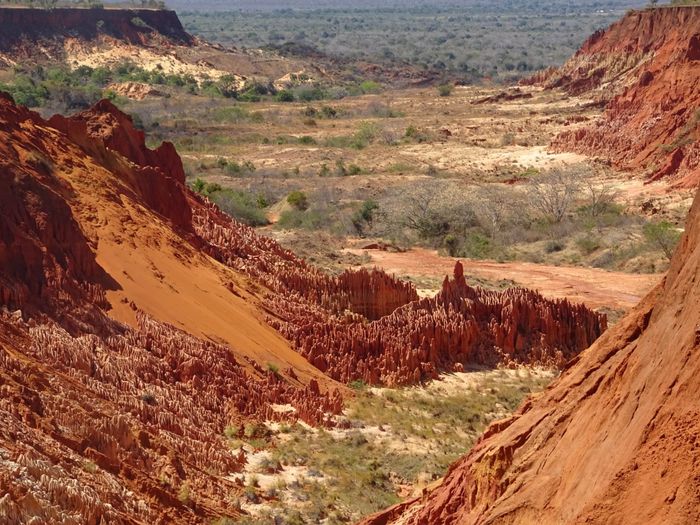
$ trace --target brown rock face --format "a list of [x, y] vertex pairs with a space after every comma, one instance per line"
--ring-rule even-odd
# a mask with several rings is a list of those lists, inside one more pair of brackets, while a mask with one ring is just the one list
[[454, 464], [439, 485], [423, 496], [366, 519], [363, 524], [478, 524], [580, 523], [611, 524], [638, 523], [688, 524], [700, 522], [700, 456], [698, 452], [700, 429], [700, 373], [700, 194], [690, 213], [685, 234], [677, 250], [665, 281], [613, 328], [579, 356], [546, 392], [525, 402], [513, 417], [492, 424], [468, 455]]
[[529, 80], [549, 88], [560, 87], [572, 94], [584, 94], [607, 103], [604, 116], [595, 124], [564, 132], [551, 145], [556, 150], [568, 150], [610, 158], [616, 166], [625, 169], [652, 169], [651, 180], [671, 176], [677, 186], [694, 187], [700, 184], [700, 112], [700, 7], [668, 7], [631, 12], [606, 30], [595, 33], [562, 68], [548, 71]]
[[132, 9], [95, 9], [69, 8], [43, 9], [4, 7], [0, 9], [0, 51], [12, 51], [28, 42], [37, 43], [77, 36], [84, 40], [94, 40], [103, 36], [134, 44], [144, 45], [168, 42], [184, 45], [190, 45], [194, 43], [193, 37], [186, 33], [174, 11], [166, 10]]

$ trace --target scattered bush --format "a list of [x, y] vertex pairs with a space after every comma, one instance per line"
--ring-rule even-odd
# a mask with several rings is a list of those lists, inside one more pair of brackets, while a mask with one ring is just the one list
[[306, 210], [308, 207], [308, 199], [306, 195], [303, 191], [296, 190], [287, 195], [287, 202], [291, 205], [297, 210], [302, 211]]
[[276, 100], [279, 102], [294, 102], [295, 98], [293, 92], [288, 90], [283, 90], [278, 92], [276, 96]]
[[439, 96], [443, 97], [447, 97], [451, 95], [453, 90], [453, 85], [449, 84], [445, 84], [438, 86], [438, 88], [437, 88]]
[[671, 260], [675, 248], [681, 237], [681, 232], [670, 222], [663, 220], [658, 222], [650, 222], [643, 227], [643, 233], [648, 243], [653, 247], [661, 250], [667, 259]]
[[546, 253], [551, 253], [558, 252], [562, 251], [565, 247], [565, 245], [562, 241], [558, 240], [551, 240], [546, 243], [545, 249]]
[[364, 237], [367, 230], [371, 228], [379, 206], [375, 200], [365, 200], [352, 216], [351, 221], [356, 232], [360, 237]]

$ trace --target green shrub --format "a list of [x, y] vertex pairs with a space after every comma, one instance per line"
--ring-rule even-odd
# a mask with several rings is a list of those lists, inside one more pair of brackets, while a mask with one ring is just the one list
[[355, 134], [354, 134], [350, 143], [350, 147], [357, 149], [362, 149], [369, 145], [376, 137], [380, 131], [378, 126], [372, 122], [361, 122], [358, 129]]
[[278, 92], [276, 96], [276, 100], [279, 102], [294, 102], [295, 98], [293, 92], [288, 90], [283, 90]]
[[600, 248], [600, 243], [599, 239], [589, 234], [576, 238], [576, 243], [581, 252], [585, 255], [589, 255], [595, 251]]
[[192, 188], [195, 192], [199, 193], [203, 193], [205, 188], [207, 187], [207, 183], [198, 177], [197, 178], [192, 184]]
[[443, 97], [447, 97], [450, 96], [453, 90], [453, 86], [450, 84], [445, 84], [438, 86], [438, 88], [437, 88], [439, 96]]
[[185, 505], [189, 505], [192, 501], [190, 486], [188, 482], [184, 482], [178, 491], [178, 500]]
[[228, 161], [224, 160], [224, 162], [221, 166], [226, 174], [232, 176], [240, 176], [246, 173], [253, 173], [256, 169], [255, 165], [249, 160], [245, 161], [241, 164], [235, 161]]
[[382, 91], [382, 85], [374, 81], [370, 80], [367, 80], [360, 83], [359, 86], [360, 91], [364, 94], [374, 94], [378, 93]]
[[490, 239], [486, 236], [480, 233], [472, 232], [466, 238], [463, 247], [463, 252], [465, 256], [478, 259], [487, 257], [490, 253], [492, 248]]
[[224, 435], [228, 438], [230, 439], [234, 439], [240, 435], [241, 431], [242, 430], [238, 427], [234, 426], [227, 426], [224, 431]]
[[670, 222], [663, 220], [659, 222], [651, 222], [646, 224], [643, 228], [643, 233], [648, 243], [652, 246], [662, 251], [668, 260], [672, 259], [673, 252], [681, 237], [681, 232]]
[[327, 214], [319, 210], [308, 210], [304, 211], [296, 209], [288, 210], [281, 213], [277, 223], [277, 227], [285, 229], [297, 229], [318, 230], [328, 226], [329, 218]]
[[546, 243], [545, 249], [546, 253], [550, 253], [559, 252], [563, 250], [565, 246], [565, 245], [562, 241], [558, 240], [551, 240]]
[[300, 86], [295, 89], [293, 94], [299, 101], [304, 102], [310, 102], [327, 98], [326, 92], [318, 86]]
[[379, 207], [378, 203], [375, 201], [370, 199], [363, 202], [360, 207], [351, 217], [351, 221], [356, 232], [361, 237], [363, 237], [367, 229], [372, 227], [375, 215]]
[[298, 210], [303, 211], [308, 208], [308, 199], [305, 193], [299, 190], [295, 190], [287, 196], [287, 202], [292, 206]]
[[313, 137], [309, 136], [300, 136], [298, 140], [299, 144], [308, 145], [313, 145], [317, 143], [315, 139]]
[[223, 189], [219, 184], [207, 184], [203, 191], [215, 203], [226, 213], [245, 224], [252, 226], [261, 226], [269, 223], [264, 211], [260, 205], [264, 202], [258, 197], [245, 192], [231, 189]]

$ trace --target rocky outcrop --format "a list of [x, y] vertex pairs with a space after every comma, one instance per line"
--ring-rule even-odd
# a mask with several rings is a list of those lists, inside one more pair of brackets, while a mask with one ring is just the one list
[[118, 95], [134, 100], [143, 100], [148, 97], [158, 97], [165, 96], [164, 92], [148, 84], [138, 82], [128, 81], [126, 82], [118, 82], [110, 84], [106, 87], [106, 91], [110, 91]]
[[[301, 419], [313, 425], [332, 425], [331, 417], [342, 409], [342, 393], [292, 370], [281, 374], [261, 363], [237, 355], [231, 347], [190, 334], [143, 312], [132, 302], [132, 325], [123, 324], [109, 316], [116, 305], [106, 295], [120, 291], [119, 280], [137, 278], [138, 267], [127, 277], [106, 272], [102, 245], [125, 233], [135, 216], [111, 214], [123, 207], [146, 217], [143, 223], [152, 226], [151, 239], [175, 239], [180, 235], [193, 250], [200, 244], [191, 228], [179, 223], [190, 214], [179, 159], [172, 149], [148, 150], [126, 117], [105, 103], [73, 119], [47, 121], [0, 96], [0, 308], [0, 486], [0, 522], [11, 524], [26, 523], [29, 518], [38, 523], [208, 523], [221, 516], [235, 517], [241, 513], [231, 496], [242, 490], [228, 476], [242, 468], [246, 455], [232, 450], [223, 431], [251, 421]], [[204, 254], [187, 261], [193, 275], [200, 276], [207, 268]], [[148, 201], [166, 196], [170, 205], [153, 210]], [[255, 327], [263, 339], [272, 331], [259, 321]], [[274, 411], [277, 404], [290, 405], [293, 411]]]
[[514, 289], [499, 293], [469, 287], [465, 281], [461, 264], [456, 264], [454, 280], [445, 280], [442, 292], [433, 298], [418, 300], [412, 287], [378, 271], [347, 272], [339, 277], [331, 277], [310, 267], [269, 239], [257, 236], [251, 228], [234, 222], [209, 204], [207, 208], [193, 206], [195, 230], [209, 245], [208, 251], [218, 259], [265, 283], [273, 293], [267, 296], [268, 322], [292, 342], [295, 348], [313, 365], [334, 379], [344, 383], [359, 380], [372, 384], [402, 385], [436, 378], [439, 372], [474, 363], [493, 365], [517, 362], [559, 365], [592, 343], [606, 328], [606, 318], [581, 305], [549, 300], [530, 290]]
[[[558, 366], [593, 342], [605, 328], [605, 318], [581, 305], [573, 305], [566, 301], [550, 301], [533, 291], [522, 289], [510, 289], [504, 292], [493, 292], [467, 286], [461, 263], [457, 263], [453, 280], [445, 279], [442, 290], [437, 296], [412, 302], [373, 322], [353, 319], [343, 323], [331, 323], [304, 316], [303, 320], [270, 321], [292, 341], [306, 359], [333, 378], [346, 383], [357, 379], [372, 384], [403, 385], [437, 378], [439, 371], [462, 369], [469, 364], [491, 365], [516, 363], [541, 364]], [[294, 312], [294, 308], [281, 303], [278, 310]]]
[[363, 520], [363, 525], [420, 524], [592, 523], [598, 524], [649, 523], [687, 524], [700, 522], [700, 457], [697, 452], [700, 433], [700, 403], [697, 396], [700, 382], [700, 198], [698, 194], [689, 215], [686, 229], [664, 282], [649, 294], [636, 308], [580, 355], [544, 393], [525, 402], [513, 417], [492, 424], [466, 457], [453, 464], [444, 479], [422, 496]]
[[150, 208], [170, 220], [176, 228], [191, 230], [191, 212], [187, 203], [184, 170], [181, 160], [171, 142], [163, 142], [155, 151], [146, 147], [144, 132], [135, 128], [131, 117], [121, 112], [110, 101], [102, 100], [89, 109], [70, 117], [55, 115], [48, 121], [49, 125], [66, 134], [70, 140], [81, 146], [84, 151], [99, 162], [104, 161], [109, 155], [110, 150], [118, 153], [130, 164], [125, 167], [116, 164], [110, 165], [111, 170]]
[[550, 88], [559, 87], [572, 94], [591, 97], [606, 104], [605, 114], [597, 122], [564, 132], [553, 141], [552, 148], [558, 151], [574, 151], [591, 155], [608, 157], [616, 166], [625, 169], [649, 171], [650, 181], [670, 176], [676, 186], [695, 187], [700, 184], [700, 112], [700, 6], [690, 7], [664, 7], [631, 12], [606, 30], [595, 33], [564, 66], [544, 73], [529, 81]]
[[95, 40], [104, 36], [131, 44], [144, 45], [161, 45], [167, 43], [182, 45], [192, 45], [194, 41], [193, 37], [186, 33], [174, 11], [166, 10], [136, 9], [67, 8], [41, 9], [17, 7], [0, 7], [0, 51], [11, 51], [28, 43], [34, 44], [77, 37], [86, 41]]

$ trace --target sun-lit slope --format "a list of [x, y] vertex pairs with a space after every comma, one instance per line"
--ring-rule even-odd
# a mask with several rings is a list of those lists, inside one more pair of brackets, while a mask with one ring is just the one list
[[[236, 355], [247, 357], [260, 364], [273, 363], [283, 370], [290, 367], [304, 380], [313, 377], [325, 384], [325, 377], [289, 347], [288, 343], [263, 320], [259, 298], [255, 296], [256, 286], [238, 272], [219, 263], [192, 245], [191, 216], [186, 198], [179, 159], [167, 145], [158, 159], [143, 146], [143, 134], [134, 129], [130, 121], [107, 104], [72, 118], [54, 117], [51, 122], [88, 151], [92, 156], [84, 156], [82, 169], [73, 169], [68, 163], [56, 162], [54, 174], [70, 186], [73, 196], [69, 203], [80, 226], [94, 247], [97, 262], [116, 283], [106, 293], [111, 308], [107, 315], [134, 326], [136, 309], [198, 337], [229, 346]], [[148, 163], [172, 163], [172, 170], [164, 176], [148, 167]], [[77, 148], [63, 153], [67, 158], [79, 158], [82, 152]], [[113, 166], [112, 172], [97, 164], [96, 159]], [[142, 161], [146, 168], [128, 160], [127, 157]]]
[[567, 63], [533, 79], [548, 87], [560, 87], [572, 94], [583, 94], [607, 102], [604, 115], [594, 123], [563, 132], [553, 142], [554, 149], [607, 157], [619, 168], [634, 170], [647, 170], [653, 179], [671, 177], [675, 185], [690, 188], [700, 186], [700, 127], [700, 6], [664, 6], [629, 13], [606, 30], [595, 33]]
[[525, 402], [514, 417], [492, 424], [469, 454], [453, 465], [445, 478], [423, 496], [366, 519], [364, 523], [374, 525], [390, 523], [413, 524], [477, 523], [481, 524], [578, 523], [622, 524], [635, 523], [689, 524], [700, 522], [700, 400], [700, 273], [700, 194], [690, 213], [685, 234], [677, 250], [666, 278], [629, 314], [588, 349], [581, 353], [556, 382], [544, 393]]

